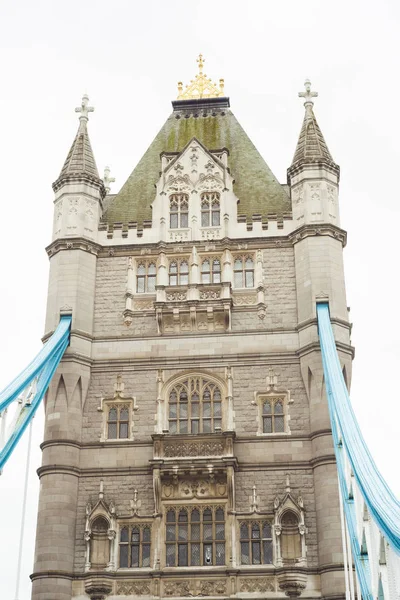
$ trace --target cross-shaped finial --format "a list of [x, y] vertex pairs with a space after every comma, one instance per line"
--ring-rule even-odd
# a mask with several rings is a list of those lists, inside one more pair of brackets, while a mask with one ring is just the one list
[[312, 99], [313, 98], [318, 96], [318, 92], [315, 92], [311, 91], [311, 83], [307, 78], [304, 84], [306, 92], [300, 92], [299, 91], [298, 96], [304, 98], [305, 100], [304, 105], [307, 109], [308, 107], [312, 107], [314, 103]]
[[115, 182], [115, 178], [111, 177], [110, 176], [110, 167], [108, 166], [107, 165], [104, 169], [104, 175], [103, 180], [107, 195], [110, 191], [110, 184], [114, 182]]
[[203, 56], [200, 52], [198, 59], [197, 60], [199, 66], [199, 70], [200, 74], [203, 72], [203, 68], [205, 60], [204, 58], [203, 60]]
[[81, 106], [76, 108], [75, 107], [75, 112], [80, 113], [81, 113], [79, 118], [81, 121], [84, 120], [88, 121], [88, 113], [94, 111], [94, 107], [92, 107], [88, 106], [89, 98], [86, 94], [82, 97], [82, 99]]

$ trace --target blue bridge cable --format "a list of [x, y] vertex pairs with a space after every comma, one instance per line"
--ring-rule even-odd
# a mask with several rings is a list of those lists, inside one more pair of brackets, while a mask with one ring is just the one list
[[0, 471], [4, 466], [34, 415], [47, 390], [48, 386], [69, 343], [69, 335], [71, 323], [71, 316], [63, 316], [55, 332], [37, 356], [28, 366], [0, 395], [0, 410], [2, 410], [18, 397], [22, 390], [33, 381], [34, 377], [38, 376], [36, 392], [31, 403], [27, 404], [23, 407], [15, 425], [13, 432], [0, 452]]
[[[333, 334], [329, 313], [329, 307], [327, 303], [317, 304], [317, 314], [321, 349], [328, 400], [331, 415], [332, 429], [336, 429], [336, 422], [341, 434], [341, 441], [348, 457], [356, 482], [371, 515], [379, 529], [395, 552], [400, 554], [400, 503], [396, 498], [377, 468], [359, 428], [350, 400], [346, 384], [344, 380]], [[341, 468], [338, 460], [339, 476]], [[345, 505], [346, 498], [342, 497]], [[339, 451], [338, 446], [335, 450]]]

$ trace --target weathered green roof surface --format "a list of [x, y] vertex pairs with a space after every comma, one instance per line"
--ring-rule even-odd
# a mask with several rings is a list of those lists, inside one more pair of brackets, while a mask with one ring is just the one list
[[111, 224], [117, 222], [141, 222], [152, 219], [151, 205], [155, 198], [155, 185], [158, 180], [161, 169], [160, 152], [181, 152], [194, 136], [211, 151], [226, 148], [229, 152], [228, 165], [235, 180], [234, 191], [239, 200], [238, 215], [246, 215], [249, 219], [254, 214], [280, 214], [290, 212], [291, 208], [290, 200], [285, 190], [277, 180], [229, 108], [229, 102], [226, 98], [225, 110], [187, 110], [183, 102], [179, 103], [182, 110], [175, 109], [104, 214], [103, 220]]

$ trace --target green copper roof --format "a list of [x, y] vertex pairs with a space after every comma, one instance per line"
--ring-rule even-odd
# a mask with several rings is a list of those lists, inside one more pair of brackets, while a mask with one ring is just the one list
[[228, 165], [235, 181], [234, 191], [239, 200], [238, 215], [246, 215], [249, 219], [254, 214], [280, 214], [290, 212], [291, 208], [290, 199], [230, 110], [228, 99], [217, 98], [214, 102], [225, 100], [225, 104], [220, 104], [210, 111], [211, 101], [204, 102], [201, 106], [194, 101], [174, 102], [174, 110], [146, 152], [106, 211], [103, 218], [107, 223], [124, 222], [141, 222], [152, 219], [151, 205], [155, 198], [155, 185], [159, 178], [161, 169], [160, 153], [164, 152], [181, 152], [194, 136], [209, 150], [229, 149]]

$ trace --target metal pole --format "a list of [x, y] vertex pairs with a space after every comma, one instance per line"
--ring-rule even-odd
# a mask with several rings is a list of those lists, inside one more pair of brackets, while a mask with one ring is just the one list
[[30, 458], [31, 450], [32, 436], [33, 422], [33, 418], [30, 423], [29, 430], [28, 447], [26, 463], [25, 479], [22, 512], [20, 533], [19, 550], [17, 568], [16, 587], [15, 596], [15, 600], [19, 600], [19, 593], [22, 559], [23, 542], [25, 525], [26, 510], [27, 498], [29, 475]]

